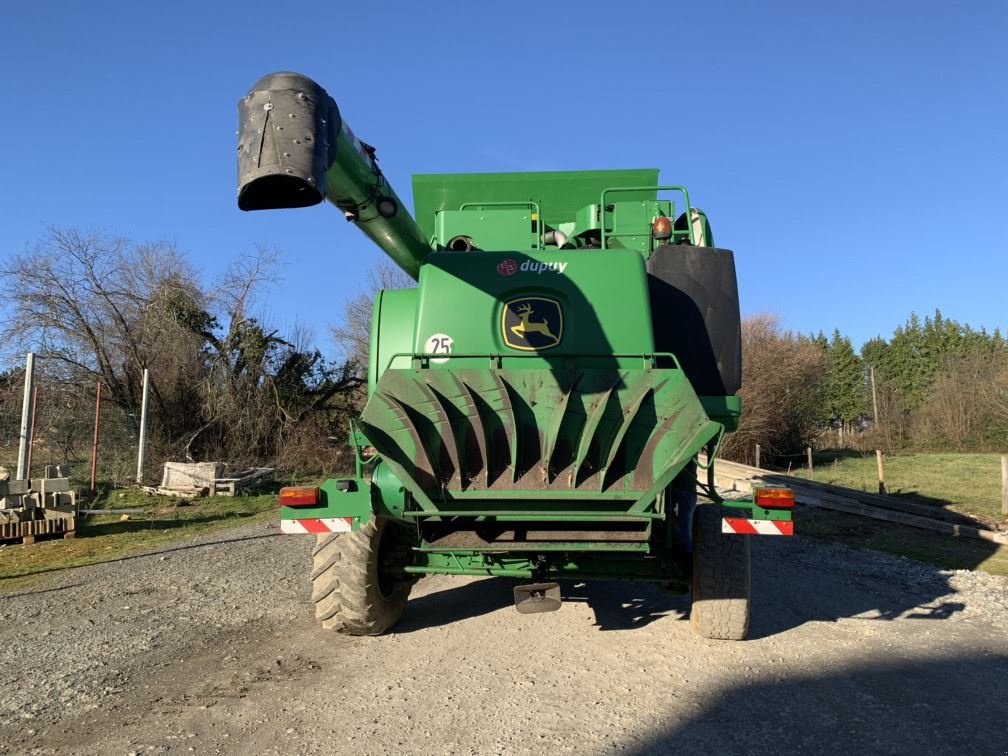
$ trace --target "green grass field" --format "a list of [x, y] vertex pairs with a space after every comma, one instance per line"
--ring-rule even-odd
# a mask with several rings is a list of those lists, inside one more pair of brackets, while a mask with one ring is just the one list
[[[94, 514], [78, 519], [77, 537], [69, 540], [40, 540], [32, 545], [10, 543], [0, 546], [0, 595], [21, 590], [41, 576], [54, 571], [119, 559], [157, 548], [190, 540], [194, 537], [242, 524], [276, 518], [276, 492], [252, 496], [206, 498], [189, 500], [158, 496], [150, 496], [134, 491], [116, 493], [95, 505], [102, 508], [143, 510], [125, 517], [119, 514]], [[88, 508], [89, 504], [82, 504], [81, 510]]]
[[[1006, 520], [1001, 513], [1001, 463], [999, 454], [948, 454], [895, 454], [884, 457], [885, 480], [889, 494], [940, 505], [978, 519], [990, 525]], [[856, 451], [821, 451], [814, 455], [814, 477], [816, 481], [874, 493], [879, 490], [875, 453], [864, 456]], [[792, 471], [796, 476], [809, 477], [806, 469]]]
[[[883, 461], [888, 494], [945, 508], [974, 518], [992, 527], [1006, 520], [1001, 513], [1000, 454], [888, 454]], [[866, 548], [909, 557], [947, 569], [974, 569], [1008, 577], [1008, 547], [968, 538], [957, 538], [916, 528], [804, 506], [796, 519], [796, 527], [801, 534], [842, 542], [854, 548]], [[827, 450], [814, 454], [814, 479], [818, 482], [874, 493], [878, 492], [877, 462], [874, 453], [867, 455], [848, 450]], [[807, 469], [792, 470], [795, 476], [809, 477]]]

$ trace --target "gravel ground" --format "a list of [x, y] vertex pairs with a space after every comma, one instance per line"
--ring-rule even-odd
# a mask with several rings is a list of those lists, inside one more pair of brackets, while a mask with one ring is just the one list
[[913, 561], [809, 540], [764, 538], [755, 540], [752, 640], [735, 644], [696, 639], [689, 632], [687, 598], [666, 596], [645, 585], [565, 585], [565, 607], [552, 614], [518, 615], [511, 606], [511, 581], [432, 577], [418, 584], [397, 632], [376, 639], [329, 635], [315, 626], [306, 583], [312, 539], [276, 536], [276, 528], [258, 524], [130, 559], [52, 573], [44, 584], [0, 600], [0, 753], [542, 753], [660, 753], [676, 748], [708, 753], [791, 752], [1008, 753], [1008, 636], [1008, 581], [981, 573], [941, 571]]

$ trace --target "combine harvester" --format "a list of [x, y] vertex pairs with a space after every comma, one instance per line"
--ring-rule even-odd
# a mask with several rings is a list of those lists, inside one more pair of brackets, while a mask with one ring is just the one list
[[[328, 481], [319, 488], [286, 488], [280, 494], [282, 532], [318, 534], [311, 577], [317, 616], [324, 627], [355, 635], [383, 633], [400, 619], [413, 583], [426, 574], [505, 576], [533, 581], [513, 590], [519, 612], [556, 610], [562, 602], [558, 580], [648, 580], [678, 593], [692, 592], [691, 627], [704, 638], [743, 639], [749, 626], [750, 534], [791, 535], [793, 497], [788, 489], [758, 489], [749, 501], [720, 501], [710, 467], [698, 481], [698, 453], [714, 460], [723, 434], [737, 428], [741, 371], [739, 312], [733, 253], [714, 247], [710, 226], [682, 187], [659, 185], [657, 169], [414, 176], [415, 222], [378, 168], [374, 148], [356, 138], [325, 89], [301, 74], [277, 73], [261, 78], [239, 104], [238, 205], [243, 210], [306, 207], [328, 200], [419, 283], [415, 289], [382, 291], [376, 296], [371, 327], [367, 405], [350, 430], [357, 461], [355, 477]], [[681, 213], [659, 192], [681, 195]]]

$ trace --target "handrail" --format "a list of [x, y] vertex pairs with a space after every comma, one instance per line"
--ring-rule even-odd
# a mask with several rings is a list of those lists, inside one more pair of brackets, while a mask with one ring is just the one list
[[[600, 242], [602, 250], [606, 249], [606, 227], [604, 215], [606, 211], [606, 197], [608, 193], [640, 191], [678, 191], [682, 193], [686, 207], [685, 214], [690, 245], [695, 245], [695, 240], [692, 219], [692, 209], [686, 188], [678, 185], [640, 185], [642, 186], [612, 187], [603, 189], [601, 193], [599, 211], [601, 215], [600, 220], [601, 237]], [[669, 221], [675, 222], [674, 218]]]
[[541, 216], [539, 205], [533, 201], [528, 200], [524, 201], [498, 201], [486, 202], [474, 201], [462, 203], [458, 209], [463, 212], [467, 207], [499, 207], [522, 206], [530, 207], [537, 216]]
[[390, 356], [383, 371], [391, 368], [392, 362], [398, 358], [405, 357], [410, 358], [411, 362], [419, 360], [428, 362], [432, 359], [488, 359], [491, 363], [491, 369], [500, 369], [500, 363], [502, 359], [537, 359], [558, 360], [611, 358], [616, 359], [624, 359], [641, 358], [644, 362], [644, 369], [653, 369], [658, 358], [671, 359], [675, 365], [675, 369], [682, 371], [681, 363], [673, 353], [667, 352], [637, 353], [581, 354], [548, 355], [534, 354], [484, 353], [456, 353], [398, 352]]

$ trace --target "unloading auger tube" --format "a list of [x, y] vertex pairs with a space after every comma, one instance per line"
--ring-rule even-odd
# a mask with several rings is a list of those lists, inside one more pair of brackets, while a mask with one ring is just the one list
[[[704, 638], [741, 639], [748, 630], [750, 584], [749, 535], [792, 535], [793, 494], [785, 489], [758, 489], [750, 500], [719, 501], [712, 468], [698, 477], [700, 452], [714, 463], [723, 434], [736, 430], [741, 412], [741, 333], [733, 252], [715, 247], [709, 222], [682, 187], [661, 185], [657, 169], [477, 174], [434, 174], [413, 176], [413, 218], [384, 178], [371, 148], [353, 135], [327, 91], [300, 73], [277, 73], [262, 78], [239, 103], [238, 204], [242, 210], [307, 207], [328, 199], [418, 282], [416, 288], [377, 293], [369, 336], [368, 401], [350, 429], [356, 472], [348, 477], [280, 491], [281, 532], [317, 534], [311, 578], [316, 612], [324, 627], [351, 634], [381, 634], [400, 618], [413, 582], [429, 574], [512, 577], [532, 581], [514, 590], [519, 612], [549, 611], [561, 607], [560, 580], [644, 580], [693, 597], [692, 626]], [[711, 502], [698, 504], [698, 488]]]
[[279, 72], [265, 76], [256, 83], [239, 103], [238, 186], [238, 207], [243, 210], [253, 210], [308, 207], [328, 199], [414, 279], [418, 276], [420, 263], [431, 250], [411, 216], [402, 210], [402, 203], [381, 172], [373, 148], [356, 137], [340, 113], [335, 101], [322, 87], [308, 77], [293, 72]]

